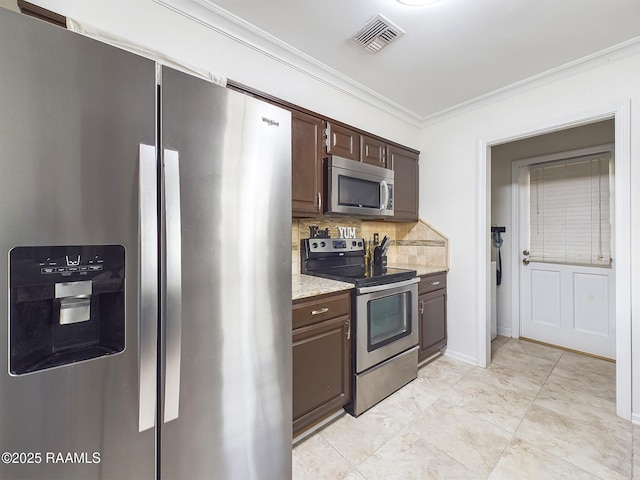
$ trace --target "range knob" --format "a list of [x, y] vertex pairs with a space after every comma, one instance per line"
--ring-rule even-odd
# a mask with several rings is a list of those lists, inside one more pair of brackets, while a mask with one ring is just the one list
[[361, 241], [358, 241], [358, 247], [362, 247], [362, 245], [363, 245]]
[[321, 247], [325, 247], [326, 245], [326, 244], [323, 240], [320, 244]]
[[312, 248], [316, 249], [317, 247], [318, 249], [318, 244], [315, 242], [312, 243]]
[[354, 241], [352, 241], [352, 245], [354, 248], [357, 244], [357, 243], [354, 239]]

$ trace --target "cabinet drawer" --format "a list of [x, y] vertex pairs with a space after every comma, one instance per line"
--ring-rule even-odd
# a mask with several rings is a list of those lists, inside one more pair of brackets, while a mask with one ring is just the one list
[[446, 288], [446, 272], [436, 274], [421, 276], [421, 280], [419, 284], [418, 283], [419, 294], [422, 294], [445, 288]]
[[304, 299], [295, 301], [293, 305], [292, 317], [293, 323], [293, 329], [341, 316], [350, 314], [351, 295], [348, 293], [342, 293], [338, 294], [331, 294]]

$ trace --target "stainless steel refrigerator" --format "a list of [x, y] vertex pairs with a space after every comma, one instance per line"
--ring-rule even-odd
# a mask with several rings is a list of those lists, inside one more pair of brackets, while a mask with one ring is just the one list
[[159, 68], [155, 62], [0, 8], [0, 221], [1, 281], [0, 374], [0, 479], [129, 479], [283, 480], [291, 477], [291, 417], [290, 114], [284, 110], [168, 68]]

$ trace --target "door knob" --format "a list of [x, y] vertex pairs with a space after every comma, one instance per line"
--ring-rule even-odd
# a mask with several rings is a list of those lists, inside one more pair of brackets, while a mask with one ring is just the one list
[[522, 260], [522, 262], [525, 266], [528, 265], [529, 265], [530, 261], [528, 258], [526, 258]]
[[527, 250], [523, 250], [523, 255], [528, 256], [530, 255], [530, 252]]

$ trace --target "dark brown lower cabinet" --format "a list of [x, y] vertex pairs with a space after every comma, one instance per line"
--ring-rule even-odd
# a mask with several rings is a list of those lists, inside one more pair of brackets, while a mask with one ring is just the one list
[[351, 399], [351, 388], [350, 293], [343, 293], [320, 296], [293, 302], [293, 338], [292, 347], [293, 383], [293, 432], [294, 436], [343, 408]]
[[420, 338], [419, 347], [419, 362], [424, 360], [437, 353], [447, 344], [446, 315], [446, 273], [438, 273], [434, 274], [422, 276], [419, 285], [418, 307], [419, 311], [419, 334]]

